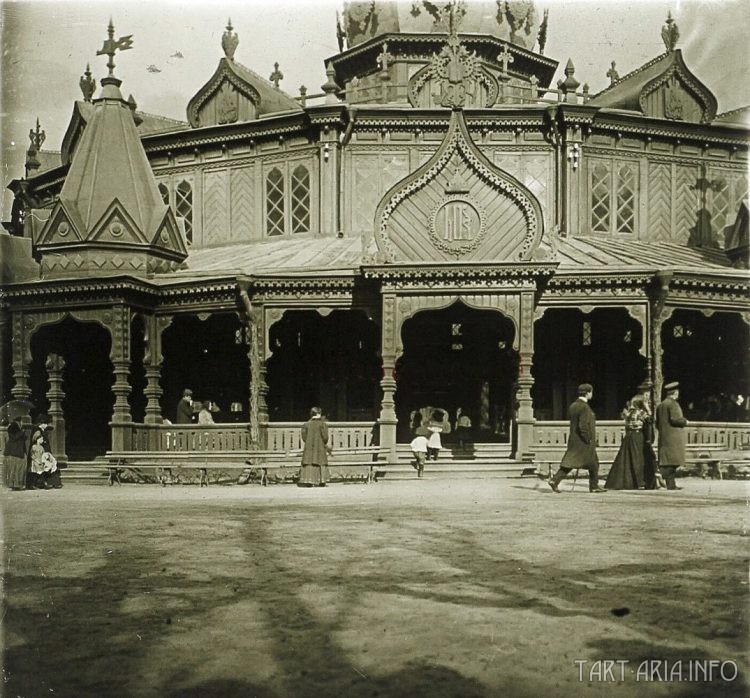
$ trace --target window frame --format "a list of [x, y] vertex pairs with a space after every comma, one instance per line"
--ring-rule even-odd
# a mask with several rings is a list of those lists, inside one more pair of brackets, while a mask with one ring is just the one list
[[[591, 156], [587, 161], [586, 231], [592, 235], [622, 238], [637, 238], [639, 234], [640, 178], [639, 160], [630, 158]], [[595, 226], [594, 221], [595, 206], [593, 199], [602, 180], [594, 180], [596, 168], [604, 166], [607, 171], [607, 230]], [[630, 230], [621, 225], [623, 207], [621, 201], [626, 192], [630, 192]], [[630, 189], [624, 189], [622, 168], [628, 168], [631, 176]]]

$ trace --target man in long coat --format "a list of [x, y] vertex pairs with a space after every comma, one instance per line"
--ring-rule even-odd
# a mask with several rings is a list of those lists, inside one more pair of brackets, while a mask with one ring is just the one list
[[596, 430], [595, 415], [588, 403], [593, 394], [593, 387], [589, 384], [580, 384], [578, 388], [578, 399], [572, 403], [569, 409], [570, 428], [567, 447], [559, 469], [549, 483], [554, 492], [560, 493], [559, 485], [562, 480], [572, 469], [583, 468], [589, 471], [589, 491], [593, 493], [606, 491], [598, 486], [599, 461], [596, 449]]
[[668, 490], [683, 489], [676, 486], [675, 475], [677, 468], [685, 464], [686, 454], [686, 434], [684, 430], [688, 423], [677, 401], [679, 394], [679, 382], [672, 382], [664, 386], [666, 396], [656, 409], [655, 420], [659, 436], [658, 443], [658, 457], [659, 469], [665, 479]]
[[191, 389], [185, 389], [181, 398], [178, 403], [176, 408], [175, 419], [175, 424], [188, 424], [192, 423], [193, 408], [192, 393]]

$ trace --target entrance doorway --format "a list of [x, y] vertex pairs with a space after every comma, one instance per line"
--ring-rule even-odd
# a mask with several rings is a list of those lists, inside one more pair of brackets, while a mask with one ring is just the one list
[[395, 396], [399, 441], [408, 440], [412, 433], [415, 412], [429, 413], [426, 407], [447, 411], [451, 427], [455, 428], [457, 410], [471, 419], [470, 439], [476, 442], [510, 442], [515, 408], [515, 386], [518, 375], [518, 354], [513, 348], [515, 329], [512, 321], [497, 311], [472, 309], [459, 301], [444, 310], [422, 311], [405, 322], [402, 329], [404, 352], [396, 366], [397, 391]]

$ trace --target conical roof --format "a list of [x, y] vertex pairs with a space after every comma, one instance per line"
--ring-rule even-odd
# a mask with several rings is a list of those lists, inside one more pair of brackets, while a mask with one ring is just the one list
[[163, 201], [137, 131], [131, 107], [120, 92], [121, 81], [111, 75], [101, 80], [101, 94], [93, 102], [87, 122], [74, 153], [58, 201], [35, 243], [45, 271], [52, 274], [98, 271], [145, 272], [172, 267], [187, 257], [184, 236], [172, 210]]
[[150, 166], [137, 133], [131, 110], [119, 90], [120, 80], [103, 78], [101, 95], [93, 102], [93, 114], [83, 133], [82, 138], [61, 191], [60, 200], [71, 215], [75, 216], [84, 238], [101, 219], [114, 200], [118, 200], [146, 239], [150, 239], [155, 231], [155, 226], [163, 217], [167, 208], [160, 195]]

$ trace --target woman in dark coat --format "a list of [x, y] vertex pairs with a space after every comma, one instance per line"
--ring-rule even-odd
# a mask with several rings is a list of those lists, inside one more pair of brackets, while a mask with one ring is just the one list
[[606, 480], [606, 489], [642, 489], [654, 487], [655, 457], [651, 446], [653, 419], [647, 402], [639, 395], [632, 399], [625, 408], [622, 415], [625, 421], [625, 435]]
[[302, 464], [298, 485], [302, 487], [325, 486], [329, 478], [327, 445], [328, 441], [328, 431], [326, 422], [322, 417], [322, 410], [318, 407], [313, 407], [310, 412], [310, 419], [301, 427], [301, 436], [304, 443], [302, 458]]
[[9, 424], [7, 431], [8, 439], [3, 450], [4, 484], [12, 490], [23, 490], [26, 486], [27, 456], [26, 447], [26, 438], [23, 429], [15, 420]]

